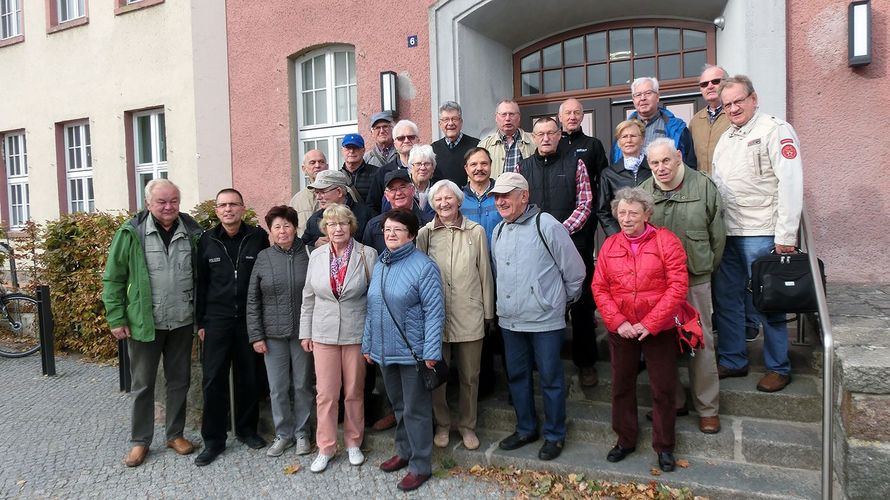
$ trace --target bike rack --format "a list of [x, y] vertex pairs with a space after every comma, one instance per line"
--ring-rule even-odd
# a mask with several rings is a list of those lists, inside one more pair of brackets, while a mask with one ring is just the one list
[[41, 285], [37, 287], [38, 311], [38, 315], [40, 323], [40, 352], [43, 376], [55, 376], [56, 372], [54, 352], [54, 325], [51, 304], [50, 291], [48, 285]]

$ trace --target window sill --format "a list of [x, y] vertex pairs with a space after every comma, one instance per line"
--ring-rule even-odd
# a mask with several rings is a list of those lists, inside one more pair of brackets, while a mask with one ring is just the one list
[[74, 19], [66, 22], [51, 26], [47, 30], [47, 34], [51, 34], [62, 31], [72, 28], [88, 24], [89, 22], [89, 18], [85, 16], [80, 18]]
[[0, 47], [4, 47], [24, 42], [24, 35], [23, 34], [15, 36], [6, 39], [0, 40]]
[[164, 3], [166, 0], [143, 0], [136, 3], [126, 5], [122, 5], [116, 6], [114, 12], [116, 16], [125, 14]]

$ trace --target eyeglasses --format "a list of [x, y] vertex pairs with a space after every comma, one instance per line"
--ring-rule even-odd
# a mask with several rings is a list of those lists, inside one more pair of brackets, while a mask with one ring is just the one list
[[633, 93], [632, 96], [633, 99], [639, 99], [645, 97], [647, 98], [657, 94], [657, 92], [653, 90], [648, 90], [646, 91]]
[[412, 163], [412, 166], [417, 167], [432, 167], [432, 162], [428, 161], [424, 161], [426, 162], [418, 162]]
[[336, 185], [327, 189], [316, 189], [315, 192], [316, 196], [321, 195], [325, 195], [339, 189]]
[[405, 228], [393, 227], [386, 227], [381, 230], [385, 234], [391, 234], [406, 233], [409, 231]]
[[533, 135], [538, 138], [543, 138], [545, 135], [550, 137], [554, 137], [558, 136], [562, 133], [561, 132], [557, 130], [558, 131], [548, 131], [534, 132]]
[[379, 131], [388, 130], [392, 128], [392, 124], [382, 124], [380, 125], [374, 126], [373, 125], [372, 130]]
[[221, 209], [230, 208], [236, 208], [240, 206], [243, 206], [243, 203], [233, 202], [229, 203], [218, 203], [216, 204], [216, 208], [223, 208]]
[[463, 119], [460, 117], [449, 117], [447, 118], [441, 118], [439, 119], [440, 123], [446, 124], [451, 123], [458, 123]]
[[705, 81], [699, 82], [700, 89], [701, 88], [706, 88], [709, 84], [717, 86], [718, 85], [722, 82], [722, 78], [715, 78], [717, 79], [713, 79]]
[[409, 191], [412, 187], [412, 185], [410, 184], [400, 184], [399, 186], [395, 187], [386, 187], [385, 190], [387, 192], [400, 192], [404, 193]]
[[516, 112], [497, 112], [496, 114], [501, 117], [512, 117], [517, 116], [520, 114]]
[[325, 224], [327, 228], [348, 227], [351, 225], [347, 222], [329, 222]]
[[413, 142], [413, 141], [417, 140], [418, 135], [402, 135], [404, 136], [399, 136], [395, 137], [395, 140], [402, 142], [409, 141]]
[[748, 94], [744, 97], [728, 103], [724, 103], [723, 106], [726, 110], [730, 110], [736, 107], [741, 107], [741, 104], [746, 101], [750, 96], [751, 98], [751, 94]]

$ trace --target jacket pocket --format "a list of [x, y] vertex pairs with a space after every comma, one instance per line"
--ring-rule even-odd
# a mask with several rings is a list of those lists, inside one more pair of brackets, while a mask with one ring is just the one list
[[772, 228], [775, 224], [775, 214], [774, 205], [776, 200], [776, 196], [758, 195], [745, 195], [737, 197], [736, 202], [740, 208], [739, 219], [739, 224], [744, 228]]
[[686, 250], [687, 254], [688, 272], [693, 275], [701, 275], [713, 272], [713, 254], [710, 245], [709, 233], [707, 231], [695, 230], [687, 230], [686, 233], [687, 246]]

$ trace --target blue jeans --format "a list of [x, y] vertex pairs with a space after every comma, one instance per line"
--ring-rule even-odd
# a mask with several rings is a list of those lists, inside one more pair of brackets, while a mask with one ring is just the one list
[[[751, 263], [759, 257], [766, 255], [775, 247], [773, 236], [728, 236], [726, 240], [725, 250], [719, 267], [714, 276], [714, 305], [716, 326], [718, 333], [719, 364], [731, 369], [741, 369], [748, 366], [748, 355], [745, 340], [746, 310], [746, 283], [750, 276]], [[785, 323], [774, 323], [785, 319], [784, 314], [772, 314], [764, 315], [752, 309], [749, 316], [763, 324], [764, 334], [764, 360], [767, 370], [787, 376], [790, 372], [790, 364], [788, 356], [788, 331]]]
[[543, 434], [546, 441], [561, 441], [565, 439], [566, 431], [566, 395], [564, 370], [560, 354], [565, 329], [543, 332], [518, 332], [502, 328], [509, 388], [517, 418], [516, 432], [523, 436], [527, 436], [536, 433], [537, 427], [533, 382], [533, 363], [537, 366], [543, 395], [545, 418]]

